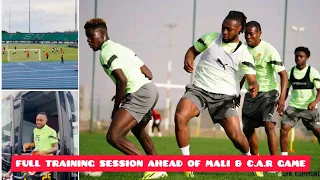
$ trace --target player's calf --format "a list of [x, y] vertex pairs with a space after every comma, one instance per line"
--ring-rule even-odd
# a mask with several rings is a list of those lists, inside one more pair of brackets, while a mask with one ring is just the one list
[[280, 141], [281, 153], [282, 155], [287, 154], [288, 150], [288, 136], [289, 132], [292, 127], [290, 125], [283, 123], [281, 124], [280, 137]]
[[181, 148], [185, 147], [189, 145], [190, 134], [189, 133], [188, 126], [187, 124], [190, 119], [189, 120], [186, 114], [182, 111], [177, 110], [177, 111], [175, 114], [175, 129], [176, 139], [179, 147]]
[[277, 155], [278, 150], [278, 146], [277, 139], [275, 131], [275, 126], [274, 122], [270, 121], [268, 121], [264, 123], [265, 129], [266, 134], [267, 134], [269, 150], [271, 155]]
[[313, 134], [317, 137], [319, 145], [320, 145], [320, 128], [315, 128], [311, 131], [313, 131]]
[[257, 135], [255, 131], [255, 128], [251, 127], [249, 127], [245, 126], [243, 130], [244, 133], [249, 143], [250, 149], [251, 156], [252, 155], [258, 155], [258, 139]]
[[232, 131], [230, 131], [225, 129], [227, 135], [237, 149], [241, 151], [243, 154], [244, 152], [244, 154], [249, 152], [249, 144], [246, 137], [244, 135], [240, 130], [241, 129], [237, 130], [236, 129]]
[[138, 140], [147, 155], [154, 155], [156, 154], [154, 145], [150, 137], [145, 130], [145, 126], [141, 126], [137, 125], [131, 130], [132, 132]]

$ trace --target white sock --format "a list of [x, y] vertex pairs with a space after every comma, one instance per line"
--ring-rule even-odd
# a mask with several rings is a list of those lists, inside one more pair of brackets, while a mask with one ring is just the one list
[[189, 151], [190, 145], [185, 146], [187, 147], [180, 148], [181, 151], [183, 155], [190, 155], [190, 149]]
[[246, 155], [251, 156], [250, 149], [247, 153], [243, 153], [243, 155]]
[[281, 155], [286, 156], [288, 155], [288, 152], [281, 152]]

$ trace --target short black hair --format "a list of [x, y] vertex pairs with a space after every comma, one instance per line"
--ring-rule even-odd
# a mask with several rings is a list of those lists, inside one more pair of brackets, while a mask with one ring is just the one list
[[46, 116], [47, 119], [47, 113], [45, 112], [39, 112], [38, 115], [42, 115]]
[[296, 48], [294, 52], [295, 53], [299, 51], [300, 51], [304, 52], [307, 56], [309, 58], [311, 54], [309, 49], [306, 47], [300, 46]]
[[262, 30], [261, 27], [260, 23], [256, 21], [251, 21], [247, 23], [246, 26], [247, 27], [256, 27], [258, 31], [261, 31]]
[[246, 21], [247, 17], [245, 16], [243, 12], [237, 11], [230, 11], [226, 18], [225, 19], [235, 20], [239, 21], [242, 27], [241, 31], [240, 32], [240, 33], [244, 32], [245, 27], [246, 23]]
[[96, 29], [99, 28], [103, 29], [103, 30], [105, 34], [107, 33], [107, 29], [106, 22], [101, 18], [94, 18], [92, 19], [91, 19], [85, 23], [84, 27], [86, 30], [90, 28]]

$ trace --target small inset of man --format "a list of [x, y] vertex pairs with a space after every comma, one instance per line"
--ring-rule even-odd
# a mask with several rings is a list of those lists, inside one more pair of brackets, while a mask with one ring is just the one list
[[[23, 150], [25, 153], [27, 149], [31, 149], [34, 148], [31, 154], [44, 156], [47, 155], [51, 155], [55, 154], [58, 150], [58, 142], [57, 135], [56, 131], [47, 125], [48, 117], [47, 119], [47, 114], [44, 112], [40, 112], [36, 117], [36, 127], [33, 132], [33, 142], [29, 143], [25, 143], [23, 146]], [[6, 179], [7, 179], [11, 177], [11, 170], [2, 177]]]

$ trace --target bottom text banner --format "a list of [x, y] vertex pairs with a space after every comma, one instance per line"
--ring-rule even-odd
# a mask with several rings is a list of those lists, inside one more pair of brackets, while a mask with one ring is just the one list
[[42, 172], [46, 171], [55, 172], [83, 172], [92, 171], [115, 172], [134, 172], [155, 171], [178, 172], [192, 171], [195, 172], [243, 172], [264, 171], [299, 172], [306, 172], [310, 171], [310, 166], [311, 156], [203, 156], [178, 156], [173, 156], [12, 156], [11, 172], [16, 172], [37, 171]]

